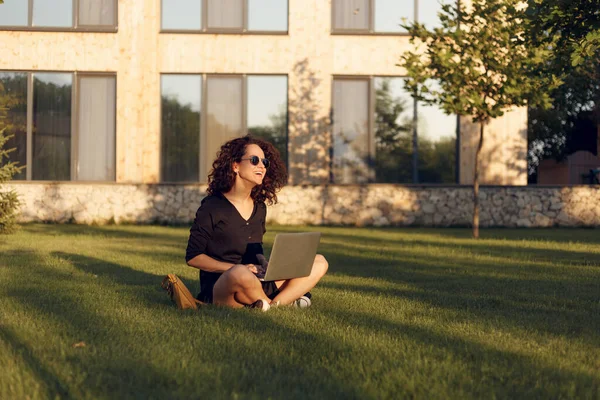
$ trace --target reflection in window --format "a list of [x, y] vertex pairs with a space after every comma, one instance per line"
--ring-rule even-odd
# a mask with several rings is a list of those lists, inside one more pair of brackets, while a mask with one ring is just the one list
[[[5, 130], [5, 135], [13, 135], [4, 146], [5, 149], [16, 149], [12, 152], [8, 154], [8, 160], [0, 160], [0, 166], [4, 161], [13, 162], [19, 162], [18, 166], [25, 166], [27, 162], [27, 73], [8, 73], [0, 73], [0, 108], [5, 108], [5, 112], [0, 111], [0, 121], [0, 131]], [[19, 174], [14, 175], [13, 179], [18, 180], [26, 180], [26, 171], [24, 167]]]
[[288, 0], [248, 0], [248, 25], [247, 29], [251, 31], [288, 31]]
[[28, 2], [24, 0], [5, 0], [3, 4], [0, 4], [0, 26], [28, 26]]
[[35, 73], [33, 81], [33, 127], [32, 146], [33, 150], [32, 171], [33, 180], [70, 180], [71, 140], [71, 107], [72, 75], [68, 73]]
[[73, 0], [35, 0], [33, 3], [33, 26], [42, 27], [73, 27]]
[[369, 154], [370, 142], [368, 129], [369, 121], [369, 80], [353, 80], [335, 79], [334, 83], [333, 104], [333, 174], [335, 183], [364, 183], [370, 181]]
[[77, 179], [83, 181], [115, 181], [115, 149], [116, 97], [116, 78], [112, 76], [82, 76], [79, 81], [78, 92], [78, 136]]
[[[417, 108], [418, 112], [418, 138], [419, 178], [420, 182], [433, 183], [456, 183], [455, 171], [456, 149], [456, 135], [457, 119], [456, 115], [447, 115], [437, 106], [429, 106], [419, 103]], [[434, 84], [433, 89], [437, 90]]]
[[244, 132], [242, 88], [242, 76], [209, 76], [207, 79], [207, 122], [206, 143], [207, 159], [206, 161], [207, 171], [210, 171], [210, 166], [217, 152], [222, 144], [233, 138], [243, 136]]
[[165, 30], [200, 30], [202, 27], [201, 19], [202, 5], [202, 0], [162, 0], [161, 27]]
[[243, 0], [207, 0], [208, 23], [207, 29], [242, 29], [244, 24], [243, 21]]
[[370, 25], [369, 4], [370, 0], [333, 0], [333, 10], [334, 14], [333, 19], [333, 30], [368, 30]]
[[247, 81], [248, 100], [247, 109], [247, 120], [248, 132], [254, 136], [262, 138], [270, 142], [278, 149], [284, 162], [287, 162], [287, 76], [248, 76]]
[[[418, 148], [413, 148], [415, 121], [415, 103], [410, 93], [404, 89], [404, 78], [377, 77], [372, 79], [360, 78], [334, 79], [333, 110], [333, 182], [338, 183], [361, 183], [374, 181], [380, 183], [456, 183], [455, 173], [457, 121], [456, 115], [447, 116], [437, 107], [419, 104], [417, 108], [418, 113], [416, 127]], [[415, 152], [417, 156], [417, 171], [413, 165]], [[369, 117], [373, 117], [372, 127], [369, 126]], [[415, 172], [418, 172], [418, 181], [414, 181]], [[371, 116], [369, 109], [375, 111]], [[368, 95], [373, 89], [373, 96]]]
[[199, 151], [200, 145], [201, 87], [202, 83], [200, 75], [162, 75], [161, 82], [161, 182], [195, 182], [199, 180]]
[[[55, 28], [69, 30], [83, 28], [83, 30], [93, 28], [104, 30], [108, 28], [113, 29], [117, 24], [117, 0], [6, 0], [0, 6], [0, 27], [10, 27]], [[28, 20], [31, 11], [32, 22]], [[31, 3], [32, 9], [28, 8]]]
[[377, 32], [407, 32], [400, 25], [405, 18], [407, 23], [414, 20], [415, 8], [414, 1], [382, 0], [375, 0], [374, 30]]
[[79, 5], [78, 9], [79, 17], [78, 25], [87, 25], [91, 26], [98, 25], [112, 26], [116, 25], [116, 4], [115, 0], [79, 0]]
[[440, 27], [440, 21], [437, 13], [441, 11], [441, 4], [448, 3], [450, 0], [419, 0], [418, 17], [418, 21], [424, 24], [429, 29]]
[[[167, 31], [178, 31], [185, 30], [189, 31], [206, 32], [242, 33], [247, 31], [254, 32], [287, 32], [288, 26], [288, 0], [162, 0], [161, 29]], [[203, 17], [202, 13], [207, 13]]]
[[376, 182], [385, 183], [412, 183], [413, 179], [412, 168], [412, 156], [413, 150], [412, 141], [413, 135], [414, 101], [410, 93], [404, 89], [404, 78], [374, 78], [375, 92], [375, 122], [374, 126], [375, 144], [375, 172]]

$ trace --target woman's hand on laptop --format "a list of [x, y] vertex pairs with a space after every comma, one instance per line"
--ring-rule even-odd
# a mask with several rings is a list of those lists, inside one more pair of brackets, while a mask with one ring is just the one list
[[242, 266], [248, 268], [251, 272], [255, 274], [258, 273], [259, 269], [253, 264], [236, 264], [232, 266], [232, 268], [238, 266]]
[[258, 261], [259, 261], [261, 265], [257, 268], [259, 268], [259, 272], [263, 274], [267, 272], [266, 271], [268, 267], [268, 262], [263, 254], [257, 254], [256, 257]]

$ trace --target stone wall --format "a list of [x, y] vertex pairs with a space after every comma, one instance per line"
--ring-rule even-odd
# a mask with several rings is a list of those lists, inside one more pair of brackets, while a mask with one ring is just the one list
[[[306, 224], [310, 225], [407, 226], [469, 226], [472, 213], [472, 189], [468, 186], [412, 186], [375, 184], [371, 185], [327, 186], [287, 186], [279, 195], [279, 204], [269, 208], [268, 223], [295, 225]], [[126, 222], [145, 223], [190, 223], [205, 193], [206, 185], [150, 185], [142, 184], [12, 183], [4, 189], [16, 189], [22, 201], [21, 221], [92, 223]], [[490, 186], [481, 188], [481, 226], [525, 227], [574, 226], [600, 226], [600, 185], [590, 186], [552, 187]]]

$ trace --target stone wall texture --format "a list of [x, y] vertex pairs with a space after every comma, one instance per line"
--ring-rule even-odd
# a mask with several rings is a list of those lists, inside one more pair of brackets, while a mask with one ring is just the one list
[[[468, 186], [414, 186], [374, 185], [322, 185], [288, 186], [279, 195], [279, 203], [269, 208], [267, 223], [297, 225], [416, 226], [470, 226], [472, 214], [472, 188]], [[3, 190], [17, 190], [22, 203], [20, 221], [93, 224], [118, 223], [188, 223], [193, 220], [197, 208], [205, 195], [206, 185], [198, 185], [39, 183], [13, 183], [3, 186]], [[600, 227], [600, 185], [590, 186], [548, 187], [530, 186], [489, 186], [481, 188], [481, 227], [528, 227], [581, 226]]]

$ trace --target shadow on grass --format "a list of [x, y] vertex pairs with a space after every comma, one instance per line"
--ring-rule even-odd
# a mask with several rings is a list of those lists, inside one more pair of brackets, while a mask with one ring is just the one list
[[[433, 358], [438, 357], [443, 363], [450, 358], [462, 370], [452, 371], [456, 376], [443, 377], [450, 381], [459, 381], [465, 376], [469, 376], [472, 387], [462, 387], [462, 391], [478, 398], [504, 397], [509, 398], [549, 398], [557, 396], [560, 387], [570, 388], [572, 398], [584, 398], [591, 393], [596, 393], [600, 388], [600, 378], [584, 372], [569, 370], [548, 364], [544, 365], [544, 361], [513, 352], [496, 349], [489, 345], [474, 342], [446, 334], [437, 333], [430, 329], [387, 320], [370, 314], [366, 314], [329, 307], [320, 311], [326, 314], [333, 324], [349, 324], [358, 328], [365, 328], [397, 338], [398, 342], [417, 342], [420, 348], [434, 348]], [[432, 376], [431, 391], [439, 394], [443, 389], [435, 390], [436, 382]], [[544, 383], [540, 385], [532, 385], [533, 382]], [[573, 382], [579, 383], [573, 387]], [[405, 368], [412, 368], [409, 364]]]
[[[428, 387], [412, 387], [410, 379], [382, 379], [380, 374], [410, 370], [415, 366], [397, 359], [404, 355], [391, 348], [388, 353], [368, 350], [368, 341], [348, 342], [307, 326], [293, 328], [278, 320], [277, 314], [267, 315], [208, 307], [196, 314], [176, 311], [158, 286], [162, 277], [113, 262], [63, 251], [50, 253], [75, 269], [72, 273], [49, 266], [34, 252], [13, 250], [8, 257], [19, 258], [19, 265], [10, 265], [6, 270], [13, 283], [5, 292], [33, 318], [49, 319], [61, 326], [63, 331], [54, 333], [90, 343], [88, 350], [69, 349], [49, 348], [43, 357], [36, 357], [30, 350], [26, 365], [38, 362], [40, 368], [30, 367], [46, 384], [51, 392], [68, 397], [124, 397], [191, 398], [203, 396], [281, 398], [334, 397], [353, 398], [427, 395]], [[598, 342], [597, 332], [600, 328], [597, 305], [598, 273], [590, 268], [583, 268], [576, 277], [570, 276], [568, 267], [498, 268], [475, 258], [459, 265], [441, 254], [422, 259], [401, 249], [390, 250], [389, 258], [361, 256], [346, 235], [330, 236], [336, 243], [323, 246], [333, 277], [378, 278], [394, 285], [407, 284], [419, 290], [415, 291], [336, 283], [327, 278], [318, 286], [326, 289], [352, 291], [362, 294], [385, 294], [416, 301], [455, 311], [467, 319], [489, 321], [497, 326], [511, 325]], [[346, 310], [341, 306], [311, 309], [314, 319], [320, 318], [332, 326], [365, 328], [369, 331], [364, 338], [383, 333], [425, 344], [417, 349], [433, 364], [438, 359], [457, 358], [460, 372], [474, 376], [473, 383], [460, 388], [461, 376], [439, 377], [443, 389], [455, 389], [476, 397], [490, 393], [502, 397], [530, 395], [534, 397], [585, 397], [590, 387], [597, 392], [598, 380], [586, 374], [537, 364], [528, 357], [504, 351], [416, 326], [391, 322], [377, 316]], [[4, 326], [3, 336], [15, 349], [28, 350], [14, 323]], [[48, 359], [65, 357], [66, 369], [56, 369]], [[66, 377], [73, 373], [83, 373], [82, 383], [71, 383]], [[583, 384], [570, 393], [564, 392], [572, 380]], [[512, 258], [511, 248], [498, 251], [506, 258]], [[344, 356], [357, 364], [336, 364]], [[156, 258], [160, 250], [141, 253]], [[147, 315], [148, 319], [136, 320], [130, 315]], [[29, 266], [27, 278], [23, 277], [22, 266]], [[129, 233], [117, 238], [131, 238]]]
[[44, 396], [47, 398], [67, 398], [69, 394], [68, 385], [60, 379], [48, 368], [44, 364], [39, 358], [35, 356], [30, 346], [20, 340], [16, 329], [12, 329], [3, 323], [0, 327], [0, 341], [4, 342], [13, 349], [12, 354], [16, 354], [22, 360], [26, 367], [39, 381], [43, 383]]
[[[24, 284], [13, 286], [7, 292], [11, 299], [26, 308], [30, 318], [48, 320], [60, 326], [60, 331], [51, 334], [70, 337], [63, 348], [46, 348], [43, 355], [37, 358], [19, 337], [15, 327], [7, 326], [1, 333], [12, 347], [27, 352], [26, 363], [45, 384], [51, 398], [58, 395], [65, 398], [119, 396], [153, 398], [191, 398], [209, 394], [213, 398], [251, 395], [255, 397], [280, 397], [285, 390], [291, 398], [304, 398], [311, 395], [319, 397], [340, 395], [350, 398], [364, 397], [360, 389], [334, 379], [328, 370], [316, 370], [310, 367], [310, 358], [286, 357], [284, 349], [289, 347], [292, 337], [298, 355], [315, 344], [315, 340], [326, 343], [316, 343], [334, 353], [347, 353], [352, 350], [333, 341], [293, 330], [276, 323], [265, 316], [245, 310], [237, 311], [212, 307], [203, 308], [200, 315], [178, 312], [166, 299], [166, 295], [155, 290], [159, 282], [156, 276], [97, 259], [61, 252], [51, 253], [86, 274], [63, 272], [47, 266], [34, 254], [25, 251], [21, 256], [24, 264], [34, 266]], [[129, 313], [131, 308], [141, 313], [156, 312], [157, 319], [140, 328], [134, 322], [110, 317]], [[70, 343], [83, 339], [88, 345], [86, 349], [71, 349]], [[81, 384], [73, 384], [67, 377], [73, 374], [82, 374]], [[58, 357], [65, 364], [66, 368], [50, 367]], [[136, 298], [121, 298], [124, 286], [131, 286], [128, 294]], [[144, 329], [144, 343], [133, 333]], [[14, 265], [8, 270], [11, 275], [19, 275]], [[263, 346], [267, 337], [274, 346]], [[154, 347], [149, 355], [146, 346]], [[235, 333], [223, 338], [224, 332]], [[318, 382], [313, 388], [307, 382]], [[98, 275], [98, 280], [88, 275]], [[156, 368], [162, 363], [165, 368]]]

